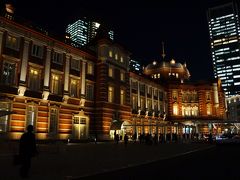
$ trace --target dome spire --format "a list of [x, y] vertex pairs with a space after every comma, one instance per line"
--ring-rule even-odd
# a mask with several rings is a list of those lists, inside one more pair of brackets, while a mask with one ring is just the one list
[[166, 57], [164, 46], [164, 42], [162, 40], [162, 56], [164, 61], [165, 55]]

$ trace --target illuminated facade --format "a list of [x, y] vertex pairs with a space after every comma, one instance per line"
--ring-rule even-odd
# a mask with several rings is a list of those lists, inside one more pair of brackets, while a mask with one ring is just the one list
[[[100, 23], [88, 20], [87, 18], [82, 18], [71, 24], [69, 24], [66, 30], [66, 32], [70, 34], [70, 38], [72, 41], [76, 43], [77, 44], [73, 44], [76, 46], [80, 45], [81, 46], [79, 47], [84, 46], [88, 43], [96, 36], [97, 31], [98, 27], [99, 29]], [[114, 38], [114, 33], [112, 30], [108, 32], [109, 36], [109, 38], [113, 40]]]
[[214, 72], [215, 77], [219, 77], [221, 79], [224, 90], [227, 97], [239, 94], [240, 92], [240, 34], [239, 11], [239, 4], [237, 1], [233, 1], [230, 3], [215, 7], [209, 9], [208, 14], [208, 18], [210, 37], [212, 55]]
[[[108, 139], [112, 138], [115, 130], [122, 136], [126, 133], [130, 135], [143, 133], [160, 134], [174, 133], [178, 134], [200, 132], [207, 133], [212, 130], [208, 125], [221, 122], [225, 117], [224, 95], [220, 86], [220, 81], [207, 83], [184, 83], [190, 76], [186, 66], [174, 61], [165, 62], [164, 66], [171, 66], [171, 74], [167, 71], [162, 74], [162, 66], [147, 66], [147, 74], [141, 74], [129, 71], [129, 52], [121, 46], [107, 38], [108, 33], [105, 29], [101, 34], [105, 32], [105, 36], [96, 36], [91, 48], [87, 50], [80, 49], [52, 38], [43, 33], [33, 30], [32, 26], [25, 26], [4, 17], [0, 17], [0, 67], [2, 72], [0, 76], [0, 110], [9, 111], [13, 114], [0, 117], [0, 137], [18, 139], [29, 124], [34, 125], [37, 139], [87, 139], [91, 136], [96, 136], [100, 139]], [[166, 75], [166, 80], [172, 80], [172, 76], [180, 80], [178, 84], [172, 81], [161, 82], [153, 75], [160, 74], [160, 79]], [[158, 67], [159, 71], [152, 69]]]

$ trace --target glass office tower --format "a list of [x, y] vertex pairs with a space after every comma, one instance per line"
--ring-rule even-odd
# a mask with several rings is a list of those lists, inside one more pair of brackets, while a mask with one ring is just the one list
[[[75, 46], [80, 46], [80, 47], [84, 46], [92, 40], [96, 35], [96, 30], [99, 28], [100, 24], [100, 23], [88, 20], [87, 18], [82, 18], [71, 24], [69, 24], [66, 30], [66, 32], [70, 34], [70, 37], [71, 41], [75, 42], [77, 44], [72, 44]], [[111, 31], [109, 31], [109, 35], [110, 39], [114, 40], [114, 33], [111, 29]]]
[[239, 4], [235, 1], [231, 1], [233, 2], [210, 8], [208, 11], [208, 18], [210, 37], [211, 48], [212, 54], [214, 74], [215, 77], [219, 77], [221, 79], [223, 88], [227, 98], [235, 95], [240, 94], [240, 50], [239, 52], [240, 46], [240, 36], [239, 13]]

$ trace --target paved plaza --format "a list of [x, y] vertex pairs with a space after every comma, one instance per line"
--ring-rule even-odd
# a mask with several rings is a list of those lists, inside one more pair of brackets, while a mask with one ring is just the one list
[[[193, 143], [181, 143], [150, 145], [129, 142], [126, 148], [123, 143], [116, 144], [112, 142], [100, 142], [96, 144], [92, 143], [68, 143], [70, 144], [61, 143], [44, 145], [42, 144], [38, 145], [39, 155], [32, 159], [32, 166], [30, 170], [30, 177], [27, 179], [40, 180], [51, 180], [55, 179], [60, 180], [72, 179], [90, 175], [113, 170], [144, 164], [159, 160], [173, 157], [196, 151], [207, 149], [213, 147], [213, 146], [207, 144]], [[10, 142], [8, 143], [1, 144], [0, 158], [1, 180], [16, 180], [21, 179], [18, 174], [19, 168], [18, 166], [13, 166], [12, 161], [13, 154], [18, 151], [17, 143]]]

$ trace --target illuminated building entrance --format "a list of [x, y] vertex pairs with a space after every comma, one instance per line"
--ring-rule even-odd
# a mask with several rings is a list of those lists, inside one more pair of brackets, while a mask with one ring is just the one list
[[89, 117], [85, 115], [83, 110], [81, 110], [79, 114], [75, 115], [74, 114], [73, 121], [73, 127], [72, 131], [73, 139], [87, 139], [89, 134]]

